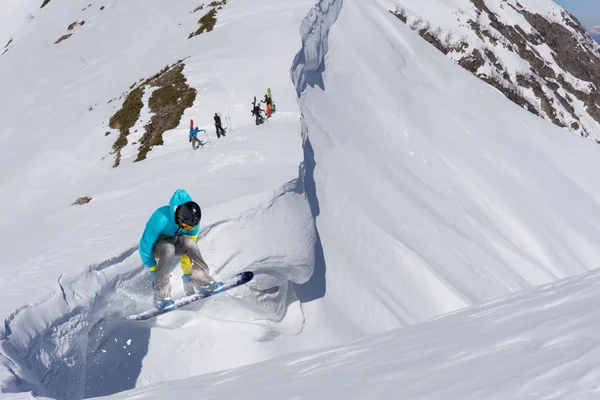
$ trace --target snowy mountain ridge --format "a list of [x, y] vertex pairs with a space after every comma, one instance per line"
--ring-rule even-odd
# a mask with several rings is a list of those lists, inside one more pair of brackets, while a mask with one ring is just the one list
[[440, 2], [435, 0], [417, 2], [408, 0], [384, 0], [380, 1], [414, 30], [456, 62], [502, 92], [511, 100], [533, 113], [590, 139], [600, 141], [600, 45], [591, 39], [577, 19], [551, 0], [537, 1], [504, 0], [500, 1], [478, 0], [456, 0]]

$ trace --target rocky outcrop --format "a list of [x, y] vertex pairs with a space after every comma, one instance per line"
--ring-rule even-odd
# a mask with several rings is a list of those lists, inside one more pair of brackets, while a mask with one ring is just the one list
[[[588, 34], [577, 19], [555, 4], [550, 2], [542, 8], [537, 2], [510, 0], [495, 1], [489, 0], [456, 0], [456, 4], [464, 3], [465, 8], [451, 12], [459, 31], [444, 32], [440, 27], [449, 25], [438, 14], [425, 8], [414, 10], [400, 7], [405, 3], [407, 7], [411, 5], [410, 1], [398, 0], [399, 6], [393, 13], [426, 40], [460, 65], [502, 92], [511, 100], [531, 112], [560, 126], [600, 142], [600, 47]], [[459, 39], [450, 40], [458, 35]]]

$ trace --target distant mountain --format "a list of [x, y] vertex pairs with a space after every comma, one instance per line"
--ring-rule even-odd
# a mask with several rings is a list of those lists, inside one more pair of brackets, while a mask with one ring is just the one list
[[594, 25], [596, 26], [591, 26], [586, 28], [586, 30], [591, 37], [596, 41], [599, 43], [600, 43], [600, 25]]
[[425, 39], [463, 67], [502, 92], [510, 99], [529, 111], [560, 126], [600, 142], [600, 91], [594, 83], [600, 81], [600, 46], [590, 39], [590, 35], [600, 35], [600, 26], [591, 27], [585, 30], [577, 19], [551, 0], [505, 0], [501, 2], [490, 0], [433, 0], [426, 2], [416, 2], [408, 0], [379, 0], [389, 7], [390, 11]]

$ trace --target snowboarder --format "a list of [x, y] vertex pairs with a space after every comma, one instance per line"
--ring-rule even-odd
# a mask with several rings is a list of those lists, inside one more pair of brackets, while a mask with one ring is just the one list
[[200, 147], [202, 147], [204, 143], [200, 140], [197, 136], [200, 131], [204, 131], [205, 133], [205, 130], [201, 130], [197, 127], [193, 128], [190, 128], [189, 138], [189, 142], [191, 142], [194, 149], [195, 150], [196, 150]]
[[255, 119], [256, 125], [262, 124], [264, 122], [264, 118], [262, 117], [261, 113], [263, 110], [261, 109], [259, 104], [254, 104], [252, 111], [251, 111], [253, 116], [255, 116]]
[[222, 283], [214, 281], [196, 243], [201, 215], [201, 210], [198, 204], [192, 201], [191, 197], [184, 189], [177, 189], [171, 198], [168, 205], [158, 208], [152, 215], [147, 223], [139, 244], [139, 255], [153, 278], [154, 298], [154, 303], [159, 312], [169, 311], [175, 308], [175, 303], [171, 299], [170, 266], [175, 256], [180, 256], [180, 263], [183, 274], [182, 279], [186, 296], [194, 295], [195, 287], [201, 293], [211, 292], [220, 289]]
[[217, 136], [217, 138], [220, 138], [221, 134], [222, 136], [226, 136], [225, 134], [225, 130], [222, 127], [221, 120], [220, 116], [216, 113], [215, 112], [214, 118]]

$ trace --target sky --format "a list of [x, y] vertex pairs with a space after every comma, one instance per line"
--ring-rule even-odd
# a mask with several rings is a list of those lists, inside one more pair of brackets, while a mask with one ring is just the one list
[[600, 25], [600, 1], [596, 0], [554, 0], [577, 17], [584, 26]]

